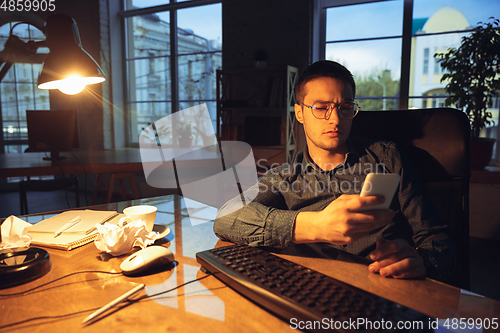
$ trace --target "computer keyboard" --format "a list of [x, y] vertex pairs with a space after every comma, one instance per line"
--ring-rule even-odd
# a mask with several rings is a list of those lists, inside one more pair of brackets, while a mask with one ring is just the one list
[[427, 332], [429, 318], [425, 315], [409, 308], [362, 290], [258, 248], [247, 246], [232, 245], [196, 253], [196, 257], [205, 272], [215, 273], [216, 277], [240, 293], [288, 322], [292, 328], [297, 328], [308, 331], [365, 332]]

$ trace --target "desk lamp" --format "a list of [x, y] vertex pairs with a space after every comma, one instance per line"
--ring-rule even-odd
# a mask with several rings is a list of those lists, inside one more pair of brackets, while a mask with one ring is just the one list
[[77, 94], [83, 90], [86, 85], [94, 84], [104, 82], [105, 78], [102, 70], [93, 58], [82, 48], [77, 26], [75, 21], [70, 17], [64, 14], [54, 14], [46, 19], [45, 31], [47, 38], [47, 42], [50, 52], [45, 60], [43, 68], [38, 79], [38, 89], [58, 89], [64, 93], [72, 95]]
[[36, 42], [32, 41], [24, 42], [12, 33], [15, 26], [24, 22], [18, 23], [11, 28], [9, 37], [4, 46], [4, 50], [0, 52], [0, 66], [5, 63], [0, 72], [0, 82], [10, 67], [16, 62], [24, 58], [33, 57], [37, 55], [36, 50], [41, 47], [49, 47], [50, 53], [46, 56], [42, 70], [38, 78], [38, 89], [57, 89], [66, 94], [72, 95], [77, 94], [83, 90], [87, 85], [99, 83], [105, 81], [104, 73], [97, 63], [82, 47], [77, 25], [73, 18], [65, 14], [53, 14], [47, 18], [43, 31], [46, 37], [45, 41]]
[[[75, 21], [66, 14], [55, 14], [47, 17], [43, 31], [46, 37], [45, 41], [36, 42], [32, 41], [25, 42], [13, 34], [13, 28], [20, 24], [30, 24], [26, 22], [15, 23], [10, 30], [9, 37], [0, 53], [0, 83], [13, 64], [20, 61], [40, 62], [37, 58], [45, 55], [37, 53], [38, 48], [45, 47], [50, 48], [50, 53], [46, 56], [42, 70], [38, 78], [38, 89], [58, 89], [65, 94], [74, 95], [82, 91], [87, 85], [105, 82], [103, 71], [93, 58], [82, 48], [78, 29]], [[14, 250], [4, 253], [0, 253], [0, 289], [10, 287], [29, 282], [46, 274], [51, 268], [50, 256], [47, 251], [34, 247], [21, 250]]]

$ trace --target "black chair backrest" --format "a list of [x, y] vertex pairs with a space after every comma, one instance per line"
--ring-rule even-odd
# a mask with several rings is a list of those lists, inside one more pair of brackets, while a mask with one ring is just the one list
[[413, 159], [419, 170], [422, 178], [434, 203], [453, 234], [457, 246], [458, 264], [456, 273], [447, 282], [461, 288], [469, 289], [470, 285], [469, 246], [469, 189], [470, 167], [470, 129], [469, 120], [465, 113], [459, 110], [450, 108], [433, 108], [435, 109], [378, 111], [360, 111], [353, 121], [351, 134], [364, 137], [394, 141], [407, 151]]

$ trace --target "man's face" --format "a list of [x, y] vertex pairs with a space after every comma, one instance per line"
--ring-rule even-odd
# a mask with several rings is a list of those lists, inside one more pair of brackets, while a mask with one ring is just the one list
[[[347, 150], [347, 139], [350, 133], [352, 122], [352, 118], [343, 118], [338, 112], [336, 108], [334, 108], [328, 120], [324, 119], [318, 119], [314, 117], [310, 108], [295, 103], [295, 112], [297, 120], [303, 124], [310, 155], [322, 150], [326, 150], [332, 153], [346, 154]], [[337, 79], [326, 77], [319, 77], [306, 83], [304, 88], [305, 94], [303, 104], [310, 106], [319, 101], [337, 103], [354, 100], [353, 92], [351, 86]]]

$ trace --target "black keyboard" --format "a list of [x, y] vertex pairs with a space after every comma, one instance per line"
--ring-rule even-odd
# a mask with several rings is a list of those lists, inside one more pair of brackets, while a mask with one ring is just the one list
[[367, 332], [428, 332], [429, 317], [409, 308], [362, 290], [258, 248], [234, 245], [218, 248], [197, 253], [196, 257], [205, 272], [215, 273], [216, 277], [243, 295], [287, 321], [292, 328], [298, 328], [306, 331]]

